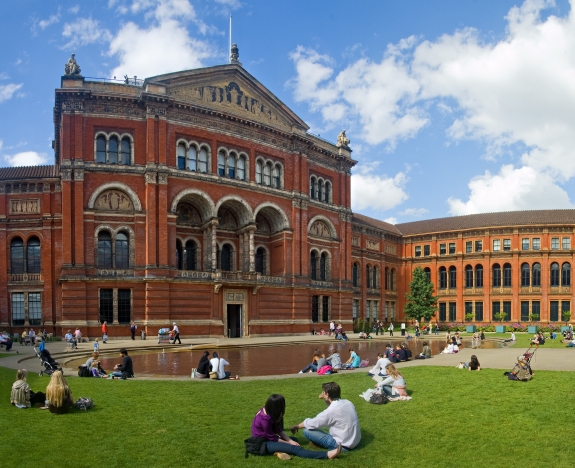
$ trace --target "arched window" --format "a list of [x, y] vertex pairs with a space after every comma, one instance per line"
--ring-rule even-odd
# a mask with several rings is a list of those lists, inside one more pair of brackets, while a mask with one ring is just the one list
[[237, 175], [238, 179], [243, 181], [246, 180], [245, 173], [245, 159], [242, 155], [238, 160], [237, 169]]
[[107, 160], [108, 164], [118, 164], [118, 141], [116, 137], [111, 137], [108, 142], [108, 155]]
[[425, 275], [426, 274], [428, 282], [431, 282], [431, 269], [429, 268], [425, 268], [424, 271]]
[[325, 252], [321, 254], [320, 265], [320, 278], [323, 282], [328, 280], [327, 272], [328, 268], [328, 257], [326, 253]]
[[570, 264], [565, 262], [562, 266], [561, 285], [564, 286], [570, 286]]
[[176, 267], [178, 270], [182, 270], [183, 253], [182, 244], [180, 240], [176, 240]]
[[129, 139], [127, 138], [123, 138], [121, 144], [121, 151], [120, 164], [126, 165], [130, 165], [131, 163], [131, 143]]
[[371, 288], [371, 267], [372, 266], [368, 265], [366, 267], [366, 286], [367, 288]]
[[439, 272], [439, 289], [446, 289], [447, 287], [447, 272], [446, 267], [440, 267]]
[[377, 289], [378, 285], [378, 269], [375, 265], [373, 268], [372, 275], [372, 287], [373, 289]]
[[106, 163], [106, 139], [103, 135], [99, 135], [96, 141], [96, 162], [99, 163]]
[[27, 245], [27, 260], [26, 258], [27, 272], [30, 273], [40, 273], [41, 269], [40, 241], [37, 237], [33, 237], [28, 240]]
[[178, 169], [184, 170], [186, 167], [186, 149], [185, 145], [181, 144], [179, 144], [177, 148], [177, 163]]
[[472, 288], [474, 283], [473, 273], [473, 269], [471, 265], [467, 265], [465, 268], [465, 287], [468, 288]]
[[221, 150], [218, 154], [218, 175], [222, 177], [225, 177], [225, 153]]
[[255, 260], [255, 264], [256, 272], [258, 272], [263, 275], [265, 275], [266, 271], [266, 252], [264, 248], [263, 247], [259, 247], [256, 252]]
[[98, 234], [98, 257], [97, 262], [98, 268], [108, 269], [112, 268], [112, 239], [110, 233], [106, 231], [100, 231]]
[[492, 286], [495, 287], [501, 287], [501, 269], [499, 264], [493, 264], [492, 269]]
[[208, 164], [207, 159], [208, 161], [207, 151], [204, 147], [200, 148], [199, 157], [199, 171], [203, 173], [207, 173], [208, 171]]
[[456, 267], [452, 265], [449, 269], [449, 287], [450, 289], [454, 289], [456, 288], [457, 280], [457, 274]]
[[353, 287], [359, 287], [359, 265], [356, 263], [354, 263], [352, 269], [352, 281]]
[[229, 244], [226, 244], [222, 246], [220, 257], [221, 270], [224, 271], [231, 271], [232, 269], [232, 252], [231, 248]]
[[318, 260], [317, 255], [315, 251], [312, 251], [310, 255], [310, 267], [311, 279], [313, 280], [317, 280], [317, 270], [318, 264], [317, 266]]
[[21, 238], [17, 237], [12, 240], [10, 244], [11, 274], [21, 274], [25, 273], [24, 258], [24, 244]]
[[540, 287], [541, 285], [541, 267], [539, 263], [535, 263], [534, 265], [533, 263], [532, 274], [532, 286], [535, 287]]
[[197, 152], [196, 147], [192, 146], [188, 149], [187, 158], [187, 169], [192, 171], [196, 171], [197, 169]]
[[324, 201], [328, 203], [330, 202], [331, 192], [331, 186], [330, 182], [326, 182], [325, 185], [325, 194]]
[[512, 285], [512, 269], [510, 264], [506, 263], [503, 267], [503, 287], [511, 287]]
[[555, 286], [559, 286], [559, 278], [560, 274], [559, 273], [559, 267], [558, 263], [553, 263], [551, 264], [550, 273], [550, 285], [554, 287]]
[[478, 289], [483, 287], [483, 266], [481, 265], [477, 265], [475, 269], [475, 285]]
[[522, 287], [526, 287], [530, 286], [530, 267], [528, 263], [523, 263], [521, 266], [521, 285]]
[[129, 269], [129, 243], [127, 234], [123, 232], [119, 232], [116, 236], [115, 249], [115, 267], [118, 269]]
[[196, 251], [197, 253], [196, 243], [190, 240], [185, 243], [185, 264], [186, 270], [196, 270]]
[[317, 187], [316, 197], [318, 201], [322, 201], [323, 192], [324, 188], [324, 183], [322, 179], [318, 180]]
[[264, 169], [264, 185], [269, 186], [271, 185], [271, 164], [267, 163], [269, 164], [265, 164]]
[[310, 197], [311, 199], [315, 199], [316, 191], [316, 178], [314, 177], [312, 177], [310, 181]]
[[263, 172], [263, 165], [261, 161], [259, 159], [256, 163], [256, 183], [258, 184], [262, 184], [263, 182], [262, 174]]
[[280, 171], [280, 167], [277, 165], [275, 165], [273, 169], [273, 187], [277, 189], [281, 188]]
[[235, 160], [235, 156], [233, 153], [228, 156], [227, 161], [227, 169], [228, 177], [232, 179], [235, 179], [236, 174], [235, 167], [236, 165]]

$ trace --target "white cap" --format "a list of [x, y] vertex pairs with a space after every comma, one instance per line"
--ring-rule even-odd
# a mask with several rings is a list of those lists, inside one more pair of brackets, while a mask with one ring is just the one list
[[173, 325], [176, 325], [176, 322], [174, 322]]

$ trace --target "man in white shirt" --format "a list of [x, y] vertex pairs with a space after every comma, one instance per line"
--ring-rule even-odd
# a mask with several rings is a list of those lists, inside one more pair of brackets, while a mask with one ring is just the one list
[[[333, 450], [341, 446], [341, 449], [346, 451], [354, 449], [359, 443], [361, 439], [361, 432], [357, 413], [354, 406], [350, 401], [340, 398], [341, 392], [340, 386], [334, 382], [330, 382], [322, 384], [322, 392], [318, 397], [324, 400], [329, 407], [314, 418], [307, 418], [301, 423], [291, 427], [291, 431], [295, 434], [299, 428], [304, 428], [304, 436], [308, 438], [314, 445], [329, 450]], [[329, 433], [327, 434], [319, 429], [322, 427], [329, 427]]]
[[172, 344], [175, 344], [177, 339], [180, 345], [181, 343], [181, 341], [179, 335], [179, 329], [175, 322], [173, 324], [173, 330], [170, 332], [173, 333], [173, 340]]
[[379, 375], [386, 375], [387, 377], [386, 371], [385, 369], [387, 365], [391, 363], [391, 361], [385, 357], [382, 353], [378, 353], [377, 358], [378, 356], [378, 360], [374, 367], [369, 371], [368, 372], [369, 376], [374, 377], [372, 376]]

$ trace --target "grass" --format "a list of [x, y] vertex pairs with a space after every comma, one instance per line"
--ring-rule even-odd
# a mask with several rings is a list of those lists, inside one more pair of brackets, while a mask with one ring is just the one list
[[[321, 383], [333, 379], [340, 383], [344, 396], [354, 403], [359, 414], [363, 438], [357, 449], [340, 457], [337, 466], [358, 467], [389, 465], [419, 467], [460, 465], [463, 460], [477, 467], [516, 466], [523, 460], [535, 460], [543, 466], [572, 466], [565, 456], [569, 442], [556, 417], [568, 413], [575, 404], [575, 395], [572, 391], [573, 373], [539, 371], [530, 383], [508, 381], [499, 370], [465, 371], [453, 368], [429, 367], [413, 367], [402, 369], [413, 400], [375, 406], [357, 396], [372, 385], [373, 381], [362, 374], [343, 374], [313, 378], [231, 382], [195, 381], [127, 381], [69, 378], [74, 396], [92, 396], [96, 406], [87, 412], [76, 410], [67, 415], [56, 415], [35, 408], [22, 410], [10, 406], [8, 397], [15, 374], [14, 370], [0, 368], [0, 388], [3, 429], [2, 442], [2, 465], [7, 466], [36, 466], [39, 460], [58, 462], [60, 467], [109, 466], [141, 466], [158, 467], [178, 465], [195, 467], [284, 466], [276, 457], [244, 457], [243, 440], [249, 436], [252, 417], [271, 393], [283, 393], [287, 402], [286, 427], [321, 412], [326, 406], [317, 397], [321, 390]], [[33, 390], [44, 391], [49, 379], [30, 374], [29, 382]], [[329, 462], [295, 459], [290, 464], [305, 467]]]
[[0, 358], [12, 356], [16, 353], [4, 353], [0, 352]]
[[[530, 346], [530, 342], [533, 338], [533, 334], [525, 333], [515, 333], [516, 339], [516, 343], [513, 347], [520, 348], [527, 348]], [[567, 343], [562, 343], [563, 337], [562, 333], [557, 333], [557, 338], [553, 340], [546, 339], [545, 344], [539, 347], [542, 349], [545, 348], [567, 348]], [[502, 333], [494, 335], [498, 338], [509, 339], [512, 333]], [[549, 336], [546, 332], [545, 337]]]

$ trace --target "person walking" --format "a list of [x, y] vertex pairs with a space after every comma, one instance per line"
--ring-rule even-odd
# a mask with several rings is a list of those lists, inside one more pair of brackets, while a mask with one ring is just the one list
[[101, 328], [102, 332], [102, 340], [103, 344], [105, 344], [107, 343], [108, 335], [108, 330], [107, 321], [104, 321]]
[[135, 338], [135, 334], [137, 329], [137, 326], [134, 321], [132, 321], [130, 326], [131, 338], [134, 342]]
[[393, 332], [394, 328], [393, 322], [391, 322], [389, 328], [388, 327], [389, 335], [389, 336], [393, 336]]
[[[322, 393], [318, 396], [325, 401], [328, 407], [327, 409], [320, 413], [314, 418], [308, 418], [299, 424], [292, 426], [291, 431], [294, 435], [300, 428], [304, 428], [304, 436], [314, 444], [319, 447], [329, 450], [333, 450], [341, 448], [342, 451], [348, 451], [357, 447], [361, 439], [361, 431], [358, 416], [354, 406], [349, 400], [341, 399], [341, 390], [339, 385], [335, 382], [327, 382], [322, 385]], [[320, 430], [321, 427], [329, 427], [329, 434]]]
[[335, 323], [332, 319], [331, 323], [330, 321], [329, 336], [332, 336], [334, 333], [335, 335], [336, 327]]
[[173, 340], [172, 344], [175, 344], [177, 339], [180, 345], [181, 343], [181, 341], [179, 335], [179, 329], [175, 321], [173, 324], [173, 330], [170, 332], [173, 333]]

